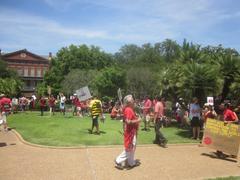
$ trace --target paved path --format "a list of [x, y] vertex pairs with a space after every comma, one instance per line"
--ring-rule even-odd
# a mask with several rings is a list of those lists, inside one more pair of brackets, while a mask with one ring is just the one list
[[122, 146], [110, 147], [87, 148], [73, 149], [55, 149], [34, 147], [25, 144], [20, 141], [13, 132], [7, 132], [7, 133], [0, 131], [0, 179], [3, 180], [56, 180], [119, 180], [129, 179], [134, 180], [148, 179], [152, 180], [159, 179], [163, 180], [202, 179], [224, 176], [240, 176], [240, 167], [238, 167], [236, 161], [223, 160], [214, 158], [210, 156], [212, 150], [204, 147], [199, 147], [196, 145], [185, 145], [181, 146], [173, 145], [165, 149], [154, 145], [144, 146], [138, 146], [136, 152], [136, 158], [141, 160], [141, 165], [131, 170], [118, 170], [114, 168], [113, 160], [122, 150]]

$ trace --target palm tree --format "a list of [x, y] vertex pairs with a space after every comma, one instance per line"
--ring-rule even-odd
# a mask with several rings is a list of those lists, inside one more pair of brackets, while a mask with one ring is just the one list
[[207, 55], [201, 50], [201, 46], [196, 44], [190, 43], [188, 43], [185, 39], [181, 48], [180, 55], [180, 60], [182, 63], [193, 62], [202, 63], [207, 62]]
[[200, 98], [199, 99], [202, 104], [203, 103], [208, 95], [212, 96], [217, 94], [218, 93], [219, 85], [218, 70], [217, 66], [212, 65], [208, 64], [200, 64], [196, 63], [192, 62], [194, 63], [187, 63], [183, 68], [183, 73], [184, 77], [182, 87], [183, 93], [188, 94], [189, 98], [194, 97]]
[[221, 75], [222, 75], [224, 81], [221, 96], [222, 94], [222, 101], [227, 97], [230, 91], [230, 87], [237, 77], [239, 77], [240, 73], [240, 61], [239, 57], [235, 56], [234, 57], [232, 53], [227, 53], [220, 56], [219, 56], [218, 60], [217, 64], [218, 63]]

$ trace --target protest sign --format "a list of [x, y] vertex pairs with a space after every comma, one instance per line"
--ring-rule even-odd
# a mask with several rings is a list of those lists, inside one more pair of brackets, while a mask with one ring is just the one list
[[207, 97], [207, 103], [210, 105], [214, 105], [214, 101], [213, 97]]
[[77, 90], [76, 89], [76, 93], [80, 101], [84, 101], [91, 98], [92, 97], [89, 90], [87, 86], [84, 87]]
[[204, 146], [218, 150], [231, 155], [238, 156], [240, 143], [240, 126], [236, 124], [227, 123], [227, 124], [222, 121], [211, 119], [208, 118], [207, 121], [203, 136], [202, 143]]
[[122, 93], [120, 87], [117, 92], [118, 96], [118, 98], [121, 104], [122, 104]]

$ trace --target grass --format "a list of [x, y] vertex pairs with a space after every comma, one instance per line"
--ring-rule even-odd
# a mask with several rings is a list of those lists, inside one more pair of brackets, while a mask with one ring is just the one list
[[[78, 118], [80, 117], [73, 117], [69, 112], [65, 117], [59, 113], [54, 116], [50, 117], [48, 113], [45, 113], [44, 116], [40, 116], [40, 112], [26, 112], [10, 115], [8, 118], [8, 123], [10, 127], [16, 129], [22, 136], [26, 141], [37, 144], [53, 146], [68, 146], [91, 145], [116, 145], [123, 144], [122, 127], [122, 122], [115, 120], [111, 120], [108, 115], [104, 123], [99, 122], [100, 127], [101, 135], [89, 134], [88, 130], [91, 126], [91, 117]], [[160, 129], [168, 140], [168, 143], [197, 143], [198, 141], [189, 139], [190, 135], [189, 130], [184, 130], [173, 126], [171, 127]], [[143, 124], [142, 122], [139, 132], [138, 137], [138, 144], [151, 144], [155, 136], [153, 127], [149, 132], [141, 131]]]

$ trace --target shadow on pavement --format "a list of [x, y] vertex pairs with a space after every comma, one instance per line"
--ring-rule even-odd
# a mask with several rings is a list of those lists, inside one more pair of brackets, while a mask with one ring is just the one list
[[5, 143], [0, 143], [0, 147], [3, 147], [8, 145]]
[[209, 154], [207, 153], [202, 153], [201, 155], [210, 157], [216, 159], [228, 161], [233, 162], [237, 162], [237, 160], [232, 159], [225, 157], [227, 158], [221, 158], [217, 157], [214, 153]]

